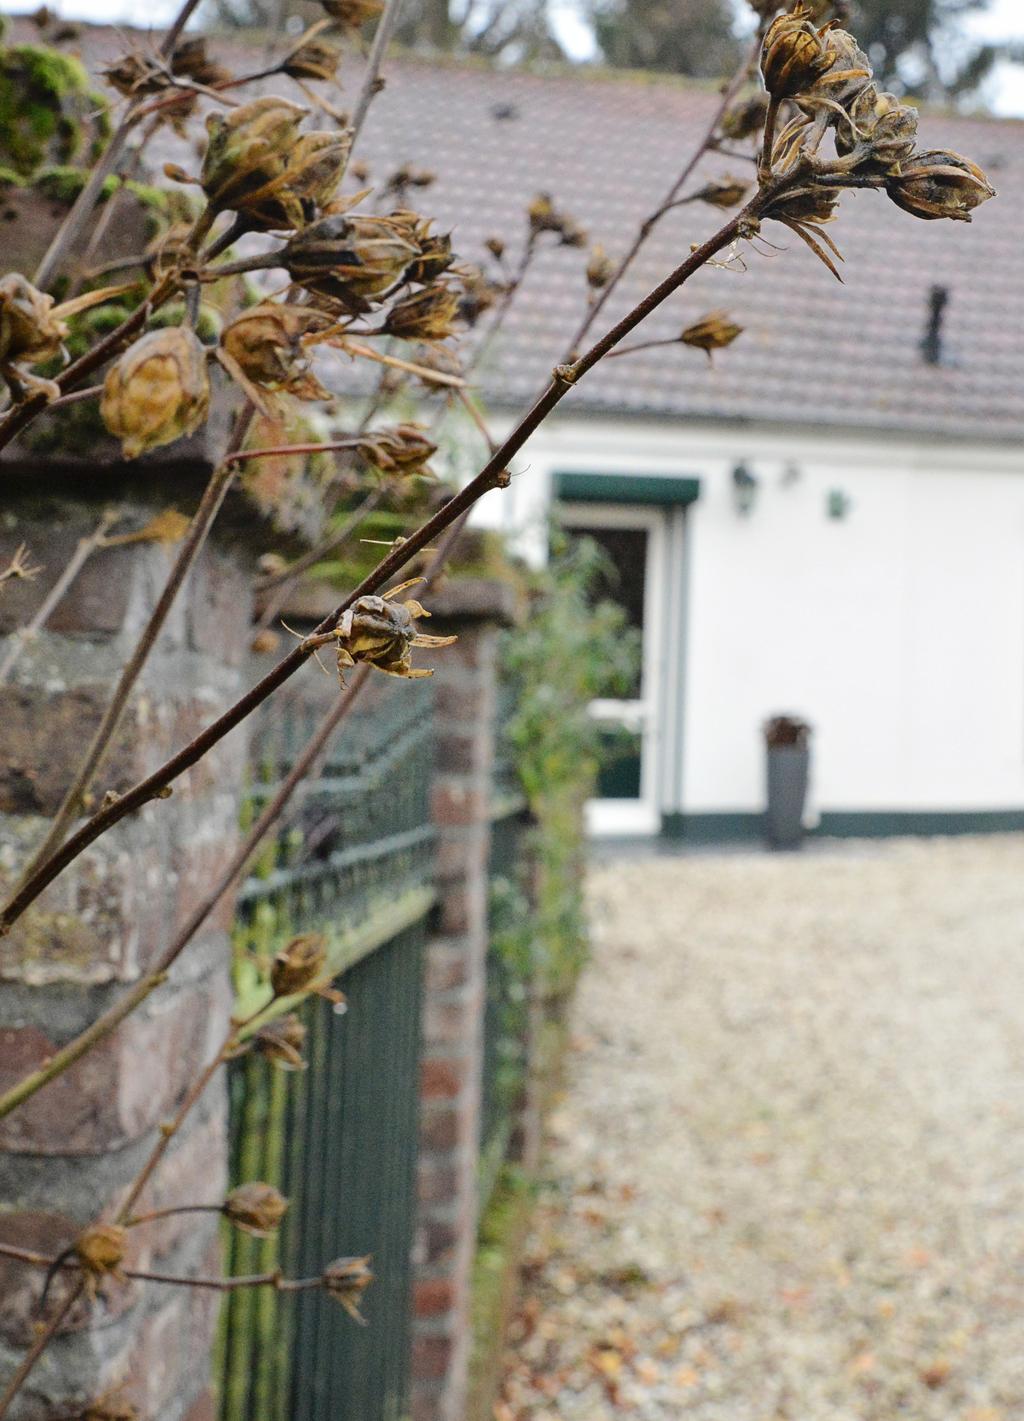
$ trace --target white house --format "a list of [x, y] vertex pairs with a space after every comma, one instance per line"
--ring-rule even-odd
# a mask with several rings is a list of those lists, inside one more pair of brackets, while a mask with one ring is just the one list
[[[724, 307], [746, 330], [710, 367], [702, 353], [674, 345], [604, 363], [571, 394], [517, 460], [511, 489], [488, 496], [480, 518], [518, 534], [541, 556], [544, 512], [556, 503], [566, 524], [598, 537], [618, 564], [622, 599], [643, 631], [643, 675], [636, 699], [594, 707], [636, 733], [637, 761], [619, 761], [592, 813], [598, 831], [731, 838], [759, 835], [765, 798], [761, 723], [776, 712], [796, 712], [814, 725], [810, 820], [828, 835], [1024, 828], [1024, 289], [1019, 241], [1024, 217], [1024, 125], [923, 114], [922, 143], [963, 151], [985, 167], [1001, 194], [966, 224], [918, 221], [874, 193], [849, 194], [832, 233], [846, 256], [842, 286], [782, 227], [764, 234], [785, 251], [747, 249], [720, 269], [705, 271], [646, 323], [644, 339], [668, 337], [707, 311]], [[713, 91], [635, 76], [539, 76], [404, 64], [393, 77], [368, 134], [373, 172], [401, 157], [438, 171], [428, 210], [457, 217], [456, 246], [475, 258], [490, 232], [521, 242], [525, 201], [545, 189], [615, 255], [671, 184], [713, 112]], [[499, 431], [544, 383], [579, 318], [584, 300], [580, 253], [552, 247], [534, 262], [507, 325], [483, 365], [483, 389]], [[690, 204], [663, 222], [608, 314], [620, 315], [722, 220], [707, 204]], [[707, 158], [691, 186], [723, 172], [750, 173], [740, 159]]]
[[[592, 818], [598, 831], [723, 838], [759, 835], [765, 796], [761, 724], [774, 713], [796, 712], [814, 725], [810, 819], [829, 835], [1024, 828], [1024, 220], [1024, 124], [922, 113], [921, 145], [957, 149], [982, 164], [1000, 193], [967, 224], [915, 220], [874, 192], [848, 193], [831, 232], [846, 257], [843, 286], [783, 227], [765, 226], [771, 246], [747, 247], [700, 274], [644, 324], [643, 340], [666, 339], [711, 310], [725, 309], [745, 330], [711, 365], [700, 352], [674, 344], [603, 362], [571, 392], [518, 458], [511, 487], [481, 504], [480, 521], [508, 529], [534, 558], [545, 555], [545, 514], [556, 504], [568, 526], [586, 530], [604, 544], [620, 569], [620, 595], [643, 634], [643, 673], [635, 699], [594, 708], [634, 732], [636, 753], [607, 776]], [[437, 174], [433, 186], [408, 198], [449, 227], [460, 256], [486, 264], [486, 239], [501, 236], [513, 270], [526, 237], [526, 204], [543, 190], [615, 258], [670, 188], [706, 129], [719, 97], [713, 87], [636, 75], [562, 71], [546, 75], [405, 59], [392, 61], [359, 146], [372, 185], [406, 164]], [[585, 254], [543, 237], [506, 323], [475, 373], [497, 434], [544, 385], [586, 309]], [[636, 302], [722, 221], [721, 212], [695, 201], [666, 216], [595, 327], [595, 335]], [[685, 190], [692, 193], [714, 175], [752, 176], [749, 155], [706, 156]], [[89, 45], [117, 49], [119, 38], [96, 30]]]

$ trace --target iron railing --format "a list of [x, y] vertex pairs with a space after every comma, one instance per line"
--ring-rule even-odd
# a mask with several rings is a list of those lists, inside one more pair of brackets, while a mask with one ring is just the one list
[[[233, 1184], [258, 1178], [278, 1186], [292, 1202], [279, 1238], [260, 1240], [234, 1232], [226, 1237], [228, 1271], [245, 1274], [280, 1267], [287, 1276], [313, 1276], [336, 1257], [371, 1254], [376, 1283], [365, 1293], [365, 1329], [321, 1292], [282, 1296], [269, 1289], [232, 1292], [223, 1310], [220, 1349], [220, 1421], [400, 1421], [406, 1410], [414, 1221], [422, 955], [426, 916], [434, 899], [429, 794], [432, 769], [432, 707], [429, 683], [376, 683], [371, 703], [350, 720], [318, 777], [309, 783], [293, 823], [280, 834], [240, 893], [236, 934], [240, 1014], [260, 1000], [267, 961], [286, 939], [299, 931], [322, 931], [345, 998], [343, 1013], [318, 998], [303, 1006], [308, 1071], [286, 1074], [253, 1053], [234, 1062], [229, 1073]], [[288, 701], [278, 719], [259, 727], [251, 808], [256, 813], [307, 738], [322, 708]]]

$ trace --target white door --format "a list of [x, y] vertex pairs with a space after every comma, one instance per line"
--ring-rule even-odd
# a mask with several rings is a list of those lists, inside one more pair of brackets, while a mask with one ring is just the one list
[[656, 834], [661, 827], [660, 780], [663, 623], [666, 609], [664, 595], [667, 519], [662, 508], [592, 503], [567, 503], [560, 506], [560, 522], [568, 533], [589, 537], [603, 549], [613, 570], [597, 589], [598, 596], [617, 602], [624, 610], [628, 623], [641, 634], [643, 661], [628, 695], [621, 699], [603, 699], [592, 702], [591, 714], [608, 728], [610, 756], [600, 776], [597, 796], [588, 806], [588, 829], [598, 835]]

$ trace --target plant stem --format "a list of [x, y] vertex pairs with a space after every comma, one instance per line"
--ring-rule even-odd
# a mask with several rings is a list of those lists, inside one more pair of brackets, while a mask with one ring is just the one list
[[[790, 177], [760, 190], [744, 209], [687, 258], [572, 365], [556, 367], [550, 383], [475, 477], [402, 543], [395, 546], [315, 629], [314, 636], [333, 631], [346, 610], [360, 597], [376, 591], [489, 490], [508, 485], [507, 465], [568, 392], [588, 372], [697, 271], [735, 239], [754, 232], [763, 209], [795, 180]], [[42, 891], [89, 846], [121, 820], [157, 797], [302, 667], [310, 653], [308, 640], [299, 644], [239, 700], [160, 767], [112, 803], [104, 805], [17, 890], [0, 915], [0, 935], [5, 934]]]
[[[260, 1274], [215, 1278], [200, 1276], [173, 1275], [147, 1270], [125, 1268], [122, 1273], [128, 1278], [179, 1286], [213, 1289], [222, 1291], [261, 1286], [273, 1286], [281, 1291], [293, 1292], [320, 1287], [323, 1282], [321, 1276], [288, 1280], [275, 1271]], [[63, 1268], [76, 1270], [80, 1266], [72, 1256], [62, 1263], [52, 1257], [0, 1243], [0, 1256], [23, 1262], [30, 1266], [49, 1269], [57, 1265]], [[207, 1206], [183, 1206], [182, 1208], [158, 1211], [148, 1218], [156, 1218], [169, 1214]], [[69, 1309], [66, 1305], [51, 1322], [58, 1326]], [[53, 1332], [43, 1341], [43, 1348], [52, 1339]], [[77, 1300], [77, 1293], [70, 1298], [70, 1304]], [[208, 1206], [219, 1213], [220, 1206]]]
[[84, 1280], [80, 1280], [71, 1290], [66, 1298], [40, 1332], [16, 1370], [0, 1401], [0, 1419], [6, 1416], [13, 1401], [48, 1345], [55, 1335], [64, 1319], [78, 1300], [84, 1288]]
[[388, 0], [379, 19], [351, 121], [352, 149], [354, 149], [373, 99], [383, 85], [380, 79], [380, 72], [384, 57], [400, 15], [402, 0]]
[[74, 551], [49, 592], [26, 626], [12, 633], [11, 644], [0, 665], [0, 685], [6, 684], [11, 672], [29, 643], [45, 625], [90, 556], [102, 546], [105, 534], [112, 524], [116, 522], [119, 515], [113, 512], [105, 512], [92, 533], [80, 539]]
[[566, 360], [573, 359], [581, 342], [589, 332], [601, 311], [632, 265], [660, 220], [672, 206], [712, 143], [723, 117], [742, 87], [760, 52], [761, 40], [760, 27], [753, 48], [743, 60], [724, 90], [721, 100], [702, 139], [660, 204], [641, 225], [634, 240], [607, 283], [589, 309], [567, 348]]
[[144, 1214], [131, 1216], [123, 1221], [124, 1227], [131, 1228], [172, 1216], [188, 1213], [222, 1213], [222, 1204], [193, 1204], [172, 1206], [151, 1211]]

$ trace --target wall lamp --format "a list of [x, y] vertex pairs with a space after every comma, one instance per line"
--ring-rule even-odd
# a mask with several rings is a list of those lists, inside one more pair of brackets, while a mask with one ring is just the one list
[[733, 500], [737, 513], [743, 516], [749, 515], [755, 504], [760, 481], [750, 470], [745, 463], [739, 462], [732, 471]]

